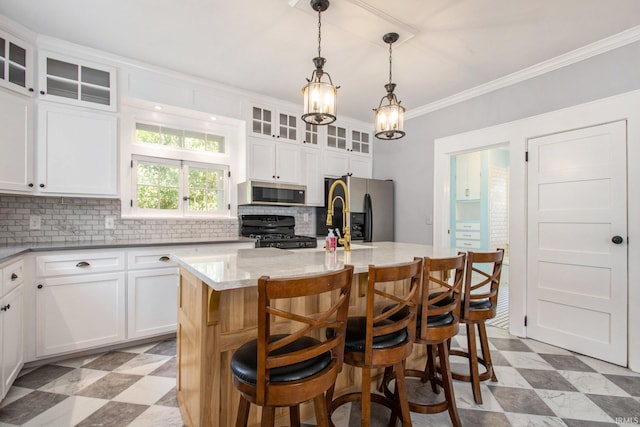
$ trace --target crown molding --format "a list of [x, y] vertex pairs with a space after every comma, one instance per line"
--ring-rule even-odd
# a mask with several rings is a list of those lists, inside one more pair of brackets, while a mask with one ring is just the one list
[[635, 42], [640, 40], [640, 26], [636, 26], [609, 37], [574, 50], [567, 53], [489, 82], [422, 106], [409, 110], [405, 114], [405, 120], [409, 120], [456, 104], [536, 77], [598, 55]]

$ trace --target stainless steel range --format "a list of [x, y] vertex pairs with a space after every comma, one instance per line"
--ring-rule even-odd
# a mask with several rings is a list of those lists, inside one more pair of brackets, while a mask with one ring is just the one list
[[315, 237], [295, 235], [295, 218], [292, 216], [276, 215], [240, 215], [240, 232], [242, 236], [256, 239], [255, 248], [270, 247], [286, 249], [303, 248], [313, 248], [317, 247], [317, 240]]

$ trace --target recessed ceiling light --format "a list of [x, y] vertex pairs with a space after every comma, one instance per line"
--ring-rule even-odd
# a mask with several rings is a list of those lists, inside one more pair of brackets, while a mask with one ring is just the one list
[[210, 119], [215, 121], [216, 120], [218, 119], [214, 116], [211, 116]]
[[154, 107], [156, 110], [160, 110], [163, 108], [161, 106], [157, 105]]

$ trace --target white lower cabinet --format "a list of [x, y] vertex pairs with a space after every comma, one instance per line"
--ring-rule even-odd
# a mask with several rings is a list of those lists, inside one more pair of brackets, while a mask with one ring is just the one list
[[[26, 360], [31, 361], [43, 358], [97, 348], [175, 332], [177, 325], [179, 270], [169, 254], [184, 251], [196, 253], [206, 249], [206, 245], [187, 246], [160, 246], [123, 249], [98, 249], [40, 252], [27, 258], [28, 262], [25, 266], [33, 278], [28, 280], [29, 286], [26, 290]], [[22, 261], [9, 263], [3, 266], [4, 293], [10, 292], [22, 278]], [[216, 248], [253, 248], [253, 241], [233, 244], [216, 244]], [[22, 333], [14, 332], [21, 337]]]
[[141, 338], [166, 333], [175, 332], [177, 324], [177, 301], [179, 276], [177, 267], [147, 270], [129, 271], [127, 279], [127, 314], [128, 328], [127, 339]]
[[0, 378], [2, 381], [0, 385], [0, 401], [3, 399], [20, 371], [24, 363], [24, 303], [23, 286], [25, 285], [20, 284], [9, 293], [0, 299], [0, 342], [1, 346], [0, 355]]
[[67, 276], [47, 278], [38, 282], [36, 288], [36, 356], [39, 357], [80, 350], [106, 345], [125, 340], [125, 300], [125, 275], [123, 271], [103, 274]]

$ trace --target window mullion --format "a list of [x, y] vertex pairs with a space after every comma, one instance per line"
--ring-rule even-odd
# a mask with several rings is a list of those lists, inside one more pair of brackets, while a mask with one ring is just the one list
[[181, 160], [180, 163], [180, 200], [182, 204], [181, 213], [183, 216], [187, 216], [189, 212], [189, 202], [188, 198], [189, 194], [188, 171], [188, 166], [185, 162]]

